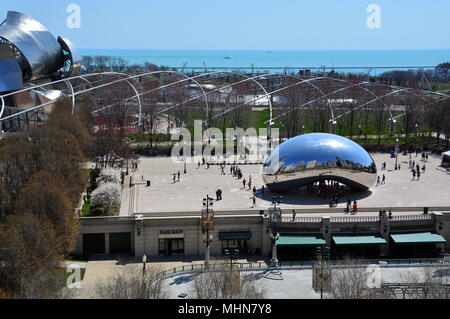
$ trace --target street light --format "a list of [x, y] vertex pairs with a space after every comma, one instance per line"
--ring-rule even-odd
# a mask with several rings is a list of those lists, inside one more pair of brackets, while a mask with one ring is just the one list
[[187, 174], [186, 160], [186, 156], [185, 152], [187, 143], [185, 140], [184, 142], [183, 156], [184, 162], [184, 174]]
[[398, 152], [399, 140], [398, 138], [396, 139], [395, 154], [396, 159], [395, 166], [395, 170], [398, 170]]
[[[210, 261], [210, 243], [212, 242], [213, 236], [213, 235], [209, 233], [210, 229], [208, 224], [208, 227], [206, 227], [206, 234], [204, 234], [203, 239], [204, 243], [206, 244], [205, 253], [205, 267], [209, 267]], [[209, 197], [209, 195], [206, 196], [208, 197], [203, 199], [203, 207], [207, 209], [206, 210], [207, 219], [209, 219], [209, 206], [213, 206], [214, 200], [214, 199]]]
[[359, 134], [360, 138], [362, 134], [362, 127], [360, 123], [359, 125]]
[[277, 254], [276, 242], [279, 240], [280, 236], [279, 232], [275, 234], [271, 233], [269, 235], [272, 241], [272, 257], [270, 261], [270, 265], [274, 267], [275, 267], [278, 265]]
[[415, 144], [417, 140], [418, 131], [418, 128], [419, 126], [417, 122], [415, 125]]
[[323, 261], [324, 259], [326, 260], [330, 258], [330, 248], [328, 247], [324, 247], [322, 250], [322, 247], [317, 247], [317, 257], [319, 261], [320, 267], [320, 291], [321, 299], [323, 299], [323, 278], [324, 280], [323, 271], [323, 265], [324, 265]]

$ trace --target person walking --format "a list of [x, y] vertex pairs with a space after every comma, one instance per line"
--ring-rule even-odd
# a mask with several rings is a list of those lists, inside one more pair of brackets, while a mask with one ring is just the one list
[[422, 173], [424, 173], [426, 168], [425, 163], [422, 168]]
[[263, 184], [261, 191], [262, 196], [264, 196], [265, 187]]
[[180, 182], [180, 171], [178, 171], [178, 182]]
[[420, 180], [420, 174], [421, 174], [419, 169], [417, 172], [417, 180]]
[[381, 184], [384, 185], [386, 180], [385, 174], [383, 174], [383, 176]]
[[295, 221], [296, 216], [296, 212], [294, 209], [292, 212], [292, 221]]
[[416, 174], [416, 172], [414, 168], [412, 169], [413, 179], [414, 180], [415, 180]]
[[246, 180], [244, 177], [242, 184], [243, 182], [243, 188], [245, 189], [246, 184]]
[[389, 213], [388, 216], [391, 221], [392, 218], [392, 213], [391, 209], [389, 209]]
[[358, 211], [357, 203], [355, 200], [353, 203], [353, 213], [356, 215]]
[[380, 176], [377, 177], [377, 182], [376, 186], [378, 186], [380, 183]]
[[346, 214], [349, 214], [351, 209], [351, 199], [348, 199], [346, 209]]
[[253, 208], [257, 207], [256, 206], [256, 196], [254, 196], [252, 197], [253, 203], [252, 209]]
[[251, 190], [252, 181], [250, 179], [248, 184], [249, 190]]

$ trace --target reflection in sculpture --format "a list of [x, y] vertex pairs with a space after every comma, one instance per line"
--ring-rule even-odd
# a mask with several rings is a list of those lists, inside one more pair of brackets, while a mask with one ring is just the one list
[[315, 133], [295, 137], [281, 144], [269, 157], [263, 167], [263, 179], [272, 192], [284, 192], [321, 181], [328, 180], [334, 180], [346, 185], [356, 191], [366, 190], [373, 186], [377, 177], [377, 169], [374, 160], [360, 145], [346, 138], [332, 134]]

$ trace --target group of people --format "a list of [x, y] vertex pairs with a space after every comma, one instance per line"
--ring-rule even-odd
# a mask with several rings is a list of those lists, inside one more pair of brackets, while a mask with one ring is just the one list
[[357, 214], [358, 210], [357, 202], [355, 201], [353, 201], [353, 206], [351, 199], [348, 199], [346, 206], [346, 214]]
[[[409, 167], [413, 176], [413, 180], [415, 180], [417, 175], [417, 180], [420, 180], [421, 173], [421, 169], [420, 168], [419, 163], [415, 163], [415, 161], [410, 160], [409, 163]], [[422, 167], [422, 173], [424, 173], [426, 169], [425, 163]], [[425, 158], [424, 155], [423, 158]]]
[[385, 217], [389, 217], [387, 218], [392, 219], [392, 213], [391, 209], [389, 209], [389, 213], [387, 215], [386, 210], [380, 210], [379, 212], [379, 216], [380, 218]]
[[[176, 183], [177, 181], [180, 182], [180, 179], [181, 173], [179, 170], [178, 173], [174, 173], [173, 176], [173, 183]], [[177, 179], [178, 176], [178, 181]]]
[[379, 185], [384, 185], [386, 181], [386, 178], [384, 173], [382, 178], [381, 180], [379, 175], [377, 178], [377, 185], [376, 183], [377, 187]]
[[232, 165], [230, 169], [230, 174], [231, 174], [236, 177], [236, 175], [238, 179], [242, 179], [243, 176], [242, 173], [241, 169], [237, 166], [236, 165]]

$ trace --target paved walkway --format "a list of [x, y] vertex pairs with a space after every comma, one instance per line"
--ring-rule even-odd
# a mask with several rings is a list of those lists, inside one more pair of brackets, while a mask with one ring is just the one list
[[[224, 199], [213, 204], [216, 211], [225, 211], [229, 209], [266, 209], [272, 206], [272, 194], [266, 189], [264, 196], [258, 192], [256, 207], [252, 207], [252, 192], [247, 188], [243, 188], [242, 181], [230, 175], [230, 166], [225, 167], [225, 175], [221, 175], [220, 166], [211, 166], [208, 170], [205, 165], [198, 168], [196, 163], [187, 164], [187, 174], [183, 174], [184, 168], [184, 163], [170, 158], [148, 158], [142, 157], [138, 174], [151, 181], [151, 188], [141, 184], [137, 188], [137, 212], [197, 211], [201, 208], [202, 200], [207, 194], [214, 198], [217, 189], [222, 189]], [[419, 157], [412, 155], [412, 159], [418, 162], [420, 166], [426, 165], [426, 172], [421, 174], [420, 180], [412, 180], [412, 175], [408, 168], [409, 156], [400, 155], [397, 162], [401, 164], [401, 170], [394, 170], [395, 159], [390, 158], [389, 154], [375, 153], [371, 154], [377, 164], [379, 176], [386, 175], [386, 184], [372, 187], [369, 191], [354, 193], [347, 189], [343, 197], [358, 201], [359, 207], [379, 207], [386, 208], [405, 207], [450, 206], [450, 175], [439, 168], [441, 156], [431, 155], [427, 163], [421, 162]], [[283, 198], [282, 209], [319, 208], [328, 207], [329, 199], [324, 199], [317, 196], [316, 192], [308, 193], [305, 187], [297, 191], [286, 193]], [[253, 185], [259, 190], [263, 184], [261, 170], [263, 165], [241, 165], [244, 176], [248, 181], [251, 174]], [[173, 182], [173, 173], [181, 173], [180, 181]], [[388, 170], [381, 170], [381, 164], [386, 161]], [[338, 208], [345, 208], [345, 203], [340, 203]]]

